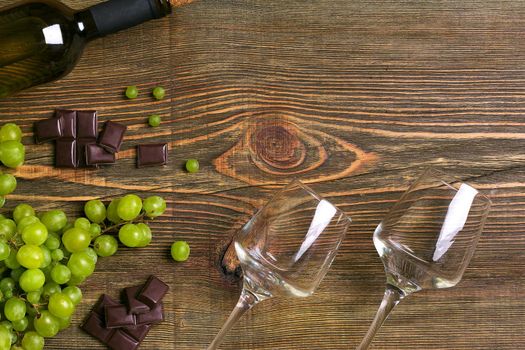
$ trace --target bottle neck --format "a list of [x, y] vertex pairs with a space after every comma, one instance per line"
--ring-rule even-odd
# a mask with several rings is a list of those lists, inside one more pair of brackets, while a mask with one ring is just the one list
[[172, 7], [169, 0], [110, 0], [79, 12], [75, 14], [75, 20], [79, 33], [88, 40], [104, 36], [138, 25], [144, 22], [166, 16], [172, 12]]

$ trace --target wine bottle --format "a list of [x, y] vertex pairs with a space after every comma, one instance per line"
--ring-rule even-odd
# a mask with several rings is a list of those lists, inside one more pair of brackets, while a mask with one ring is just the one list
[[24, 89], [58, 79], [71, 71], [81, 55], [85, 44], [91, 40], [137, 25], [148, 20], [164, 17], [172, 12], [172, 7], [191, 2], [193, 0], [110, 0], [78, 12], [72, 10], [56, 0], [42, 0], [34, 2], [25, 3], [0, 10], [0, 99]]

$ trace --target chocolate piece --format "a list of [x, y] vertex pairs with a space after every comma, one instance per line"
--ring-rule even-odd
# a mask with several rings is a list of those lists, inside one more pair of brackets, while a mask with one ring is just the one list
[[105, 306], [108, 305], [118, 305], [119, 303], [106, 294], [102, 294], [99, 299], [95, 305], [92, 311], [99, 315], [102, 319], [105, 318]]
[[150, 307], [135, 298], [137, 294], [143, 287], [141, 284], [140, 286], [130, 287], [124, 289], [124, 295], [125, 299], [128, 309], [128, 313], [139, 314], [146, 313], [150, 311]]
[[109, 329], [104, 327], [104, 324], [101, 318], [94, 312], [90, 312], [89, 316], [81, 326], [81, 328], [89, 334], [102, 342], [106, 344], [115, 331], [114, 329]]
[[125, 125], [109, 121], [107, 121], [101, 134], [99, 139], [98, 144], [106, 149], [108, 152], [115, 153], [119, 151], [123, 140], [124, 134], [127, 129]]
[[122, 330], [123, 331], [139, 342], [142, 342], [145, 338], [149, 332], [151, 325], [147, 324], [142, 325], [132, 326], [127, 327], [123, 327]]
[[127, 309], [125, 305], [118, 304], [116, 305], [105, 305], [105, 313], [106, 327], [109, 328], [120, 328], [120, 327], [136, 325], [135, 315], [127, 313]]
[[56, 143], [56, 167], [63, 168], [77, 168], [77, 161], [76, 140], [67, 140], [59, 139]]
[[162, 299], [165, 296], [169, 289], [168, 285], [163, 282], [155, 276], [150, 276], [142, 289], [138, 295], [137, 294], [137, 299], [147, 305], [153, 309]]
[[84, 147], [85, 149], [86, 164], [89, 165], [112, 164], [116, 163], [115, 162], [115, 154], [108, 152], [103, 148], [96, 144], [89, 144]]
[[139, 342], [121, 330], [116, 330], [107, 343], [110, 348], [114, 350], [134, 350], [138, 348]]
[[144, 144], [137, 147], [137, 167], [159, 166], [167, 164], [168, 150], [167, 144]]
[[136, 321], [137, 325], [148, 324], [153, 324], [161, 322], [164, 319], [162, 303], [160, 302], [154, 306], [148, 313], [140, 314], [136, 316]]
[[97, 125], [98, 121], [97, 112], [95, 111], [77, 111], [77, 131], [76, 136], [80, 139], [96, 139], [98, 134], [97, 129]]
[[48, 141], [54, 140], [62, 137], [62, 118], [51, 118], [36, 122], [34, 126], [35, 132], [35, 137], [36, 143], [42, 143]]
[[86, 157], [87, 151], [87, 146], [96, 144], [95, 143], [95, 139], [77, 139], [77, 167], [81, 168], [90, 167], [96, 167], [96, 165], [88, 165]]
[[76, 121], [77, 117], [77, 112], [70, 110], [57, 110], [55, 116], [57, 118], [61, 119], [62, 121], [61, 125], [62, 129], [62, 138], [72, 139], [76, 138], [77, 130], [77, 125]]

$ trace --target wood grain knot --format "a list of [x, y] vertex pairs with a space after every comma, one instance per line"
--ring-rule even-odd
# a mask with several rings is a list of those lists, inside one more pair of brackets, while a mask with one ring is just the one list
[[283, 124], [284, 125], [274, 125], [262, 126], [256, 130], [252, 135], [250, 144], [253, 161], [257, 163], [261, 161], [270, 167], [284, 170], [297, 167], [303, 163], [306, 157], [306, 148], [297, 135], [291, 127]]
[[333, 130], [324, 131], [301, 120], [284, 116], [264, 115], [245, 120], [240, 126], [243, 134], [235, 145], [217, 158], [213, 162], [218, 172], [252, 185], [273, 185], [277, 183], [288, 183], [291, 179], [296, 178], [306, 183], [335, 180], [363, 170], [364, 166], [374, 163], [377, 158], [375, 154], [366, 152], [357, 146], [333, 134]]

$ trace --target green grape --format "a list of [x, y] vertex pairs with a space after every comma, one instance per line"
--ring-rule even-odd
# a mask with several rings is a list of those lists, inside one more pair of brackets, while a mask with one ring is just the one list
[[164, 99], [166, 93], [164, 88], [162, 87], [155, 87], [152, 92], [152, 96], [153, 95], [155, 99], [160, 100]]
[[89, 247], [83, 251], [89, 255], [94, 264], [96, 264], [98, 260], [98, 256], [96, 252], [93, 248]]
[[51, 265], [44, 268], [39, 269], [44, 273], [46, 281], [51, 281], [51, 277], [50, 274], [53, 266]]
[[7, 299], [11, 298], [12, 296], [13, 298], [13, 291], [11, 290], [7, 291], [6, 291], [2, 294], [4, 294], [4, 298]]
[[35, 216], [35, 212], [33, 208], [30, 205], [26, 204], [20, 204], [15, 207], [15, 208], [13, 212], [13, 217], [14, 221], [18, 223], [23, 217], [30, 216]]
[[5, 196], [0, 196], [0, 208], [4, 207], [6, 200]]
[[9, 194], [13, 192], [16, 188], [17, 184], [16, 178], [13, 175], [9, 174], [1, 174], [0, 177], [0, 196], [4, 196]]
[[25, 270], [24, 268], [20, 268], [12, 270], [11, 271], [10, 275], [13, 280], [17, 282], [19, 281], [20, 277]]
[[126, 224], [120, 228], [119, 233], [119, 239], [125, 246], [130, 247], [138, 247], [144, 239], [145, 234], [137, 225], [133, 224]]
[[10, 140], [0, 143], [0, 161], [6, 166], [10, 168], [14, 168], [18, 167], [22, 165], [25, 159], [25, 148], [21, 142], [12, 140]]
[[134, 219], [139, 215], [142, 208], [142, 200], [137, 195], [129, 194], [120, 199], [117, 208], [117, 213], [120, 218], [125, 221], [130, 221]]
[[69, 222], [67, 222], [65, 226], [62, 228], [61, 232], [63, 233], [70, 229], [74, 227], [73, 223]]
[[19, 264], [24, 267], [28, 269], [37, 269], [41, 267], [44, 260], [44, 256], [42, 250], [39, 246], [33, 245], [24, 245], [20, 247], [17, 253], [16, 258]]
[[70, 298], [66, 295], [62, 293], [56, 293], [50, 296], [48, 305], [48, 309], [54, 316], [62, 318], [67, 318], [71, 316], [74, 311], [75, 307], [73, 303]]
[[142, 223], [138, 223], [137, 226], [143, 233], [143, 238], [140, 243], [138, 247], [145, 247], [149, 245], [152, 239], [152, 233], [150, 227], [146, 224]]
[[61, 210], [52, 210], [44, 213], [41, 218], [41, 222], [46, 226], [49, 231], [54, 232], [58, 232], [66, 226], [67, 222], [67, 217], [65, 213]]
[[5, 260], [9, 257], [10, 253], [11, 250], [9, 246], [6, 242], [0, 241], [0, 261], [4, 261]]
[[[9, 350], [11, 345], [11, 343], [10, 330], [5, 327], [0, 327], [0, 350]], [[28, 349], [26, 350], [30, 350], [32, 349]]]
[[38, 332], [31, 331], [26, 333], [25, 334], [22, 340], [22, 346], [24, 350], [43, 350], [44, 348], [45, 342], [44, 338], [37, 333]]
[[43, 256], [44, 258], [42, 263], [41, 268], [45, 268], [49, 266], [51, 264], [52, 260], [51, 253], [49, 249], [45, 246], [43, 245], [39, 247], [42, 249]]
[[198, 160], [194, 159], [188, 159], [185, 166], [187, 171], [190, 173], [195, 173], [199, 171], [200, 167]]
[[103, 222], [106, 218], [106, 208], [102, 201], [98, 200], [91, 200], [87, 202], [86, 203], [84, 207], [84, 212], [86, 216], [91, 222], [99, 224]]
[[4, 308], [4, 314], [7, 319], [12, 322], [20, 320], [25, 316], [26, 312], [26, 306], [25, 302], [21, 299], [16, 297], [12, 297], [5, 303]]
[[22, 229], [22, 237], [23, 241], [27, 244], [42, 245], [47, 239], [48, 235], [48, 231], [45, 225], [40, 222], [36, 222], [29, 225]]
[[0, 239], [10, 240], [16, 232], [17, 228], [16, 224], [13, 220], [9, 219], [1, 219], [0, 222]]
[[148, 124], [152, 127], [156, 127], [160, 126], [161, 122], [161, 117], [158, 115], [152, 115], [148, 117]]
[[51, 279], [58, 284], [64, 284], [68, 282], [70, 280], [71, 276], [71, 272], [68, 267], [62, 264], [56, 264], [52, 269], [50, 275], [51, 275]]
[[52, 260], [57, 262], [61, 261], [64, 257], [64, 253], [62, 249], [56, 249], [51, 252], [51, 256]]
[[54, 282], [48, 282], [43, 286], [42, 293], [42, 297], [47, 300], [54, 294], [62, 292], [61, 291], [61, 286]]
[[71, 317], [64, 318], [58, 317], [57, 318], [58, 322], [59, 320], [59, 329], [62, 330], [69, 328], [69, 327], [71, 324]]
[[37, 304], [40, 302], [41, 296], [41, 292], [39, 291], [34, 291], [32, 292], [28, 292], [26, 296], [27, 301], [32, 304]]
[[39, 223], [40, 221], [36, 216], [32, 215], [24, 217], [17, 223], [17, 231], [20, 233], [22, 233], [23, 229], [30, 225], [35, 223]]
[[38, 314], [38, 310], [32, 305], [30, 305], [27, 307], [26, 316], [30, 320], [30, 324], [29, 326], [32, 330], [32, 324], [31, 319], [32, 321], [37, 314]]
[[12, 323], [10, 321], [6, 320], [0, 322], [0, 328], [4, 328], [8, 330], [9, 331], [13, 330], [12, 329]]
[[88, 253], [84, 252], [76, 252], [72, 253], [66, 266], [70, 269], [73, 276], [82, 277], [87, 277], [94, 273], [95, 265], [92, 258]]
[[10, 336], [10, 340], [11, 344], [16, 344], [18, 340], [18, 336], [16, 332], [12, 331], [11, 330]]
[[174, 260], [178, 262], [182, 262], [187, 260], [190, 254], [190, 248], [187, 242], [181, 241], [177, 241], [179, 242], [174, 242], [171, 247], [171, 255]]
[[119, 206], [120, 199], [115, 199], [110, 202], [110, 203], [107, 208], [107, 212], [106, 210], [108, 220], [113, 223], [116, 224], [121, 222], [122, 220], [118, 215], [117, 210], [118, 204]]
[[79, 304], [83, 297], [81, 289], [76, 286], [68, 286], [62, 290], [62, 293], [68, 296], [75, 306]]
[[61, 243], [60, 237], [55, 233], [49, 233], [47, 238], [44, 244], [51, 251], [59, 248]]
[[146, 198], [143, 203], [143, 207], [147, 217], [153, 218], [157, 217], [161, 215], [165, 212], [166, 208], [166, 203], [165, 201], [162, 197], [158, 196], [151, 196], [147, 198]]
[[134, 99], [138, 97], [139, 90], [138, 90], [137, 86], [128, 86], [126, 89], [125, 94], [128, 99]]
[[7, 259], [4, 260], [4, 265], [11, 269], [16, 269], [20, 267], [21, 265], [18, 263], [17, 258], [17, 250], [15, 249], [11, 249], [10, 252], [10, 254]]
[[16, 284], [15, 280], [13, 278], [9, 277], [6, 277], [1, 279], [0, 282], [0, 292], [1, 290], [4, 294], [7, 291], [11, 291], [15, 288]]
[[62, 241], [66, 249], [71, 253], [78, 252], [82, 251], [88, 247], [91, 241], [91, 237], [88, 231], [77, 227], [75, 227], [68, 230], [64, 233], [62, 237]]
[[89, 220], [86, 218], [80, 217], [82, 218], [77, 218], [74, 223], [74, 227], [77, 228], [83, 229], [84, 230], [89, 231], [90, 225], [91, 224]]
[[34, 327], [36, 331], [40, 336], [45, 337], [53, 337], [60, 331], [60, 326], [59, 322], [56, 317], [47, 310], [45, 310], [35, 317], [34, 322]]
[[81, 284], [85, 281], [87, 277], [83, 276], [80, 276], [72, 275], [71, 279], [68, 281], [67, 285], [70, 286], [77, 286]]
[[112, 236], [108, 235], [101, 235], [95, 239], [94, 244], [94, 249], [97, 254], [102, 257], [106, 257], [114, 255], [118, 249], [118, 243], [116, 239]]
[[91, 237], [92, 240], [101, 235], [102, 234], [102, 230], [100, 225], [96, 223], [92, 223], [90, 226], [89, 230]]
[[22, 138], [22, 132], [19, 126], [13, 123], [5, 123], [0, 129], [0, 142], [11, 141], [16, 141], [20, 142]]
[[23, 318], [17, 321], [12, 322], [13, 328], [15, 330], [19, 332], [21, 332], [25, 331], [29, 323], [27, 317], [23, 317]]
[[20, 277], [19, 284], [22, 289], [26, 292], [31, 292], [39, 290], [44, 285], [46, 278], [42, 270], [38, 269], [31, 269], [24, 271]]

